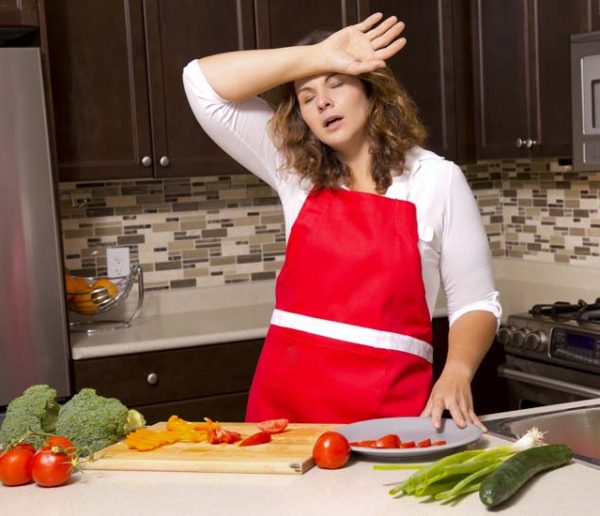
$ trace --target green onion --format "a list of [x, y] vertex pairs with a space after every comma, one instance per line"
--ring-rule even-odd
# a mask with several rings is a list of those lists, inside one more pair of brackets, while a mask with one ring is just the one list
[[482, 480], [493, 472], [506, 460], [519, 452], [543, 444], [543, 434], [536, 428], [532, 428], [522, 437], [514, 443], [481, 450], [467, 450], [450, 455], [428, 465], [376, 465], [372, 467], [378, 470], [409, 469], [420, 468], [405, 480], [395, 485], [388, 493], [393, 496], [400, 495], [421, 497], [426, 496], [445, 502], [451, 501], [459, 497], [478, 490]]

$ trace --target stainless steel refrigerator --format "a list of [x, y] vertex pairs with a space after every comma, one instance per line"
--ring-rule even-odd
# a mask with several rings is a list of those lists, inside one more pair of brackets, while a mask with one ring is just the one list
[[46, 383], [54, 387], [60, 397], [70, 396], [70, 356], [65, 301], [64, 303], [61, 249], [56, 203], [55, 186], [52, 175], [40, 53], [39, 48], [18, 48], [0, 47], [0, 423], [8, 402], [32, 384]]

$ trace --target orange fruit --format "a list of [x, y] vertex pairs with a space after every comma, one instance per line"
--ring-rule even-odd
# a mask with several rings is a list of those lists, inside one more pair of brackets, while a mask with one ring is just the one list
[[100, 278], [95, 282], [93, 286], [93, 291], [100, 288], [104, 288], [112, 298], [116, 297], [118, 293], [118, 288], [112, 281], [107, 278]]
[[90, 285], [86, 279], [81, 277], [74, 276], [68, 272], [65, 277], [66, 289], [67, 294], [76, 294], [90, 291]]

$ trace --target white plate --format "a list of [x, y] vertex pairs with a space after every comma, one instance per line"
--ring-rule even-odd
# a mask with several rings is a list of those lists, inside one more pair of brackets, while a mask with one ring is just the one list
[[414, 441], [418, 442], [430, 438], [432, 442], [438, 440], [445, 440], [448, 444], [419, 448], [394, 448], [386, 449], [352, 446], [352, 450], [358, 453], [376, 456], [383, 458], [408, 457], [441, 453], [469, 444], [479, 439], [483, 431], [478, 427], [472, 424], [467, 425], [464, 429], [459, 428], [451, 419], [443, 419], [441, 429], [436, 431], [429, 417], [398, 417], [367, 420], [346, 425], [336, 430], [351, 442], [365, 440], [375, 440], [387, 434], [398, 434], [402, 442]]

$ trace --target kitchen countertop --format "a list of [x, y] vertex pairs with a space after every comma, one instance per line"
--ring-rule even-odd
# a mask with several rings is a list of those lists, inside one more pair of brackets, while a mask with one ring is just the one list
[[[454, 514], [467, 515], [492, 514], [481, 503], [476, 494], [469, 495], [454, 506], [423, 502], [411, 497], [394, 499], [387, 494], [389, 483], [399, 481], [410, 475], [412, 471], [372, 471], [374, 462], [353, 458], [347, 466], [338, 470], [324, 470], [314, 467], [303, 475], [179, 473], [92, 471], [76, 474], [68, 485], [59, 488], [49, 489], [31, 485], [12, 488], [0, 487], [0, 505], [3, 514], [65, 516], [85, 514], [91, 516], [138, 514], [151, 515], [178, 514], [204, 514], [229, 516], [233, 514], [266, 516], [284, 514], [289, 515], [391, 515], [404, 514], [433, 516]], [[502, 514], [524, 516], [533, 515], [596, 514], [600, 501], [600, 470], [577, 463], [573, 463], [560, 469], [547, 472], [535, 479], [502, 510]], [[480, 446], [500, 445], [505, 441], [493, 436], [483, 436]], [[555, 410], [555, 406], [518, 411], [518, 415]], [[600, 399], [561, 405], [566, 408], [600, 403]]]
[[[71, 332], [72, 359], [77, 360], [150, 351], [181, 348], [202, 345], [262, 338], [266, 335], [274, 303], [275, 280], [232, 284], [220, 287], [159, 291], [146, 293], [144, 304], [140, 318], [128, 328], [104, 331], [91, 335]], [[503, 307], [503, 318], [510, 314], [527, 311], [533, 304], [557, 300], [574, 301], [581, 298], [593, 301], [599, 294], [596, 286], [600, 281], [600, 269], [559, 264], [497, 258], [493, 260], [496, 284]], [[433, 317], [446, 316], [445, 298], [440, 294]], [[135, 295], [130, 295], [130, 303], [135, 302]]]

